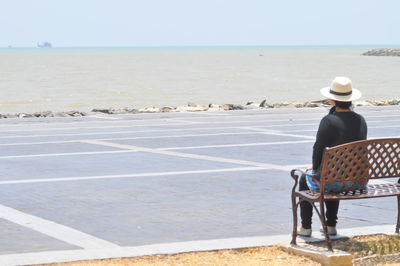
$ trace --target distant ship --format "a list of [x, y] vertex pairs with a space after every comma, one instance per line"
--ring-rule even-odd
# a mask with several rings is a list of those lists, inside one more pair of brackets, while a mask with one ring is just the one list
[[52, 48], [52, 44], [49, 42], [39, 42], [38, 44], [37, 42], [37, 47], [42, 48]]

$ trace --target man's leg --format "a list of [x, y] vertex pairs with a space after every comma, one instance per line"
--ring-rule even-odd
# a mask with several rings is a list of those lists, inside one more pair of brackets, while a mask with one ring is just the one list
[[336, 226], [337, 220], [338, 219], [337, 217], [339, 205], [339, 201], [337, 200], [333, 201], [327, 201], [325, 202], [326, 208], [326, 214], [327, 226]]

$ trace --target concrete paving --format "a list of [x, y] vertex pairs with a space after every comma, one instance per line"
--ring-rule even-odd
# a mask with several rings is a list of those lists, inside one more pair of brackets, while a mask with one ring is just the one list
[[[304, 168], [311, 163], [312, 147], [319, 121], [329, 110], [322, 108], [309, 109], [280, 109], [187, 113], [164, 113], [70, 118], [4, 119], [0, 121], [0, 227], [2, 238], [0, 242], [0, 265], [24, 264], [66, 260], [75, 258], [104, 257], [141, 254], [127, 252], [133, 248], [149, 245], [159, 252], [166, 253], [159, 247], [170, 243], [199, 243], [196, 250], [201, 250], [215, 239], [225, 239], [225, 249], [235, 242], [235, 247], [250, 246], [262, 238], [263, 244], [276, 243], [290, 235], [292, 226], [290, 194], [293, 183], [288, 171], [294, 167]], [[364, 201], [343, 201], [340, 206], [338, 231], [355, 232], [362, 227], [389, 228], [396, 222], [397, 206], [394, 197]], [[400, 137], [400, 106], [360, 107], [356, 110], [365, 116], [369, 127], [368, 138], [385, 137]], [[314, 220], [315, 228], [319, 228], [319, 221]]]

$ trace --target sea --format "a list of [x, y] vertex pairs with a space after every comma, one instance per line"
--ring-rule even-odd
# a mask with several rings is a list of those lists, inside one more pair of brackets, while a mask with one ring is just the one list
[[231, 103], [244, 105], [248, 102], [260, 102], [265, 99], [269, 103], [317, 101], [323, 98], [319, 92], [320, 88], [329, 86], [335, 76], [346, 76], [351, 78], [354, 87], [359, 89], [363, 94], [362, 100], [381, 100], [400, 98], [400, 57], [378, 57], [360, 55], [368, 50], [383, 47], [378, 46], [280, 46], [224, 47], [118, 47], [84, 48], [0, 48], [0, 114], [10, 113], [46, 111], [89, 111], [94, 108], [135, 108], [173, 106], [186, 106], [189, 102], [203, 105]]

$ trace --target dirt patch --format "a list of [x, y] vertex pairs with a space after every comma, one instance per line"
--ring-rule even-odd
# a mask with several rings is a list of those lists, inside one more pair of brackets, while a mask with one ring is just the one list
[[277, 265], [295, 265], [299, 266], [314, 265], [321, 265], [307, 258], [298, 256], [291, 255], [283, 251], [277, 246], [271, 246], [269, 247], [251, 248], [227, 250], [200, 252], [193, 252], [171, 255], [162, 255], [148, 256], [129, 258], [110, 259], [90, 261], [86, 261], [66, 263], [50, 264], [53, 266], [69, 266], [73, 265], [82, 266], [112, 266], [121, 265], [125, 266], [130, 265], [137, 265], [141, 266], [150, 265], [162, 266], [173, 265], [188, 265], [192, 266], [209, 265]]

